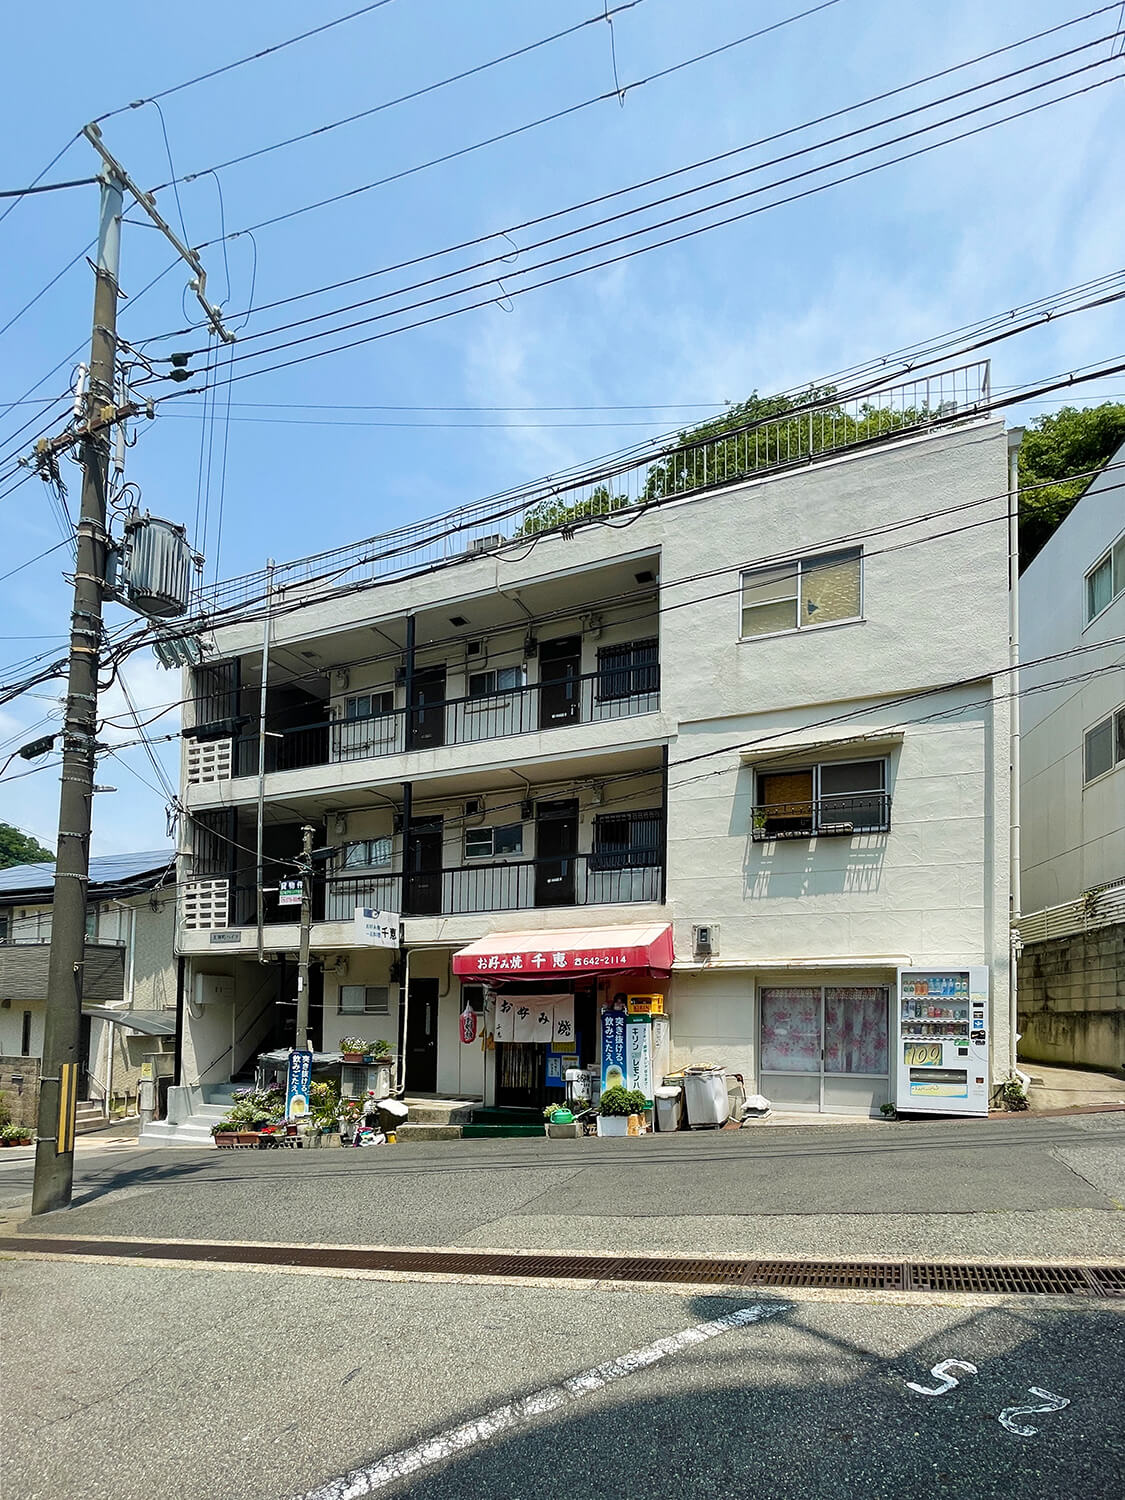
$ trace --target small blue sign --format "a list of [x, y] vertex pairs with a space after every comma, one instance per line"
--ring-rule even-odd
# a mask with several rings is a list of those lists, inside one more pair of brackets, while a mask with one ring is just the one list
[[613, 1086], [624, 1086], [627, 1072], [626, 1033], [626, 1016], [624, 1010], [608, 1009], [601, 1014], [602, 1053], [601, 1086], [603, 1091]]
[[550, 1087], [561, 1087], [565, 1085], [565, 1067], [572, 1064], [574, 1059], [548, 1050], [546, 1058], [546, 1084]]
[[313, 1051], [291, 1050], [288, 1061], [286, 1099], [286, 1119], [293, 1120], [305, 1118], [309, 1112], [309, 1098], [313, 1058]]

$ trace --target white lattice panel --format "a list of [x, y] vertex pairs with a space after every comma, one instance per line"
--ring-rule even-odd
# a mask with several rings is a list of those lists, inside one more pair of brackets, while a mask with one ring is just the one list
[[1053, 940], [1125, 921], [1125, 882], [1118, 881], [1104, 887], [1094, 889], [1078, 899], [1021, 916], [1016, 924], [1023, 944]]
[[187, 881], [181, 891], [181, 925], [184, 930], [215, 930], [227, 928], [229, 919], [229, 881], [225, 879]]
[[187, 748], [187, 781], [190, 785], [211, 783], [231, 779], [233, 742], [230, 738], [204, 741], [189, 740]]

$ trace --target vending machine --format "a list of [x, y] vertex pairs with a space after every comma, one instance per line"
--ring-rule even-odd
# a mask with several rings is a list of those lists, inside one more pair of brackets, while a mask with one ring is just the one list
[[989, 1095], [989, 971], [984, 965], [953, 968], [899, 970], [895, 1033], [896, 1106], [901, 1113], [925, 1112], [987, 1116]]

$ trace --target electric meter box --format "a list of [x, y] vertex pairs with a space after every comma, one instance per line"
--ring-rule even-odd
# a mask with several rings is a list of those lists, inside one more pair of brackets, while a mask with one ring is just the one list
[[129, 605], [140, 613], [157, 618], [170, 618], [184, 614], [188, 607], [193, 565], [193, 554], [184, 528], [167, 521], [134, 513], [125, 523], [124, 556], [119, 580]]

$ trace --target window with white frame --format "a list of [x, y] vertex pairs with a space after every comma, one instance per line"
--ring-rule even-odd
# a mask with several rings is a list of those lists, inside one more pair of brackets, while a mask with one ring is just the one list
[[387, 986], [341, 985], [338, 992], [338, 1015], [389, 1015], [389, 990]]
[[523, 850], [523, 826], [521, 822], [511, 825], [469, 828], [465, 833], [465, 859], [484, 859], [521, 854]]
[[889, 828], [890, 800], [887, 794], [887, 763], [883, 758], [863, 761], [832, 761], [792, 769], [762, 770], [757, 773], [757, 793], [753, 813], [753, 837], [755, 841], [884, 831]]
[[1084, 736], [1083, 755], [1084, 783], [1089, 783], [1125, 763], [1125, 705], [1087, 730]]
[[780, 564], [746, 570], [741, 573], [741, 636], [746, 638], [815, 627], [840, 621], [858, 619], [862, 617], [862, 548], [854, 548], [793, 559]]
[[471, 700], [492, 697], [502, 693], [519, 690], [525, 686], [526, 677], [523, 665], [490, 669], [470, 674], [468, 681], [468, 695]]
[[356, 869], [386, 868], [390, 866], [392, 855], [392, 842], [390, 836], [385, 836], [350, 842], [345, 846], [341, 863], [343, 869]]
[[1121, 594], [1125, 592], [1125, 535], [1122, 535], [1086, 575], [1086, 622], [1090, 622]]

